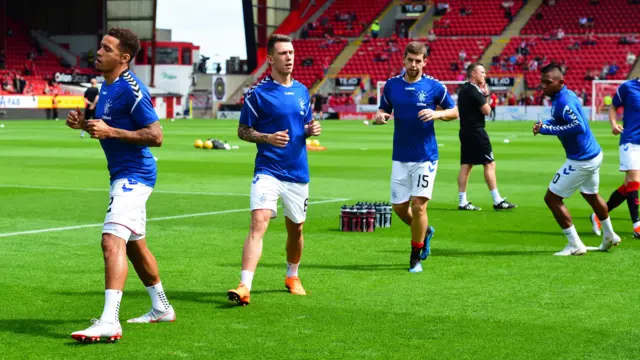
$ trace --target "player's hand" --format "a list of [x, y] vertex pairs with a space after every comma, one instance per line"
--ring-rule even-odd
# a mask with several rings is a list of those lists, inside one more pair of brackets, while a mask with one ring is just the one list
[[322, 130], [321, 126], [319, 122], [315, 120], [313, 120], [308, 124], [307, 129], [307, 134], [310, 136], [318, 136], [321, 134]]
[[111, 138], [112, 128], [105, 123], [105, 122], [100, 119], [93, 119], [88, 121], [87, 120], [86, 130], [88, 131], [92, 138], [98, 139], [102, 139]]
[[533, 134], [535, 137], [538, 133], [539, 134], [541, 128], [543, 124], [542, 121], [538, 121], [540, 122], [535, 123], [533, 127]]
[[387, 124], [388, 120], [391, 116], [392, 115], [384, 112], [377, 112], [375, 116], [375, 121], [377, 125]]
[[284, 147], [288, 144], [289, 140], [288, 129], [287, 130], [281, 131], [271, 134], [269, 134], [267, 138], [267, 142], [272, 145], [278, 147]]
[[613, 135], [618, 135], [622, 133], [623, 131], [624, 130], [622, 125], [616, 123], [613, 127], [612, 125], [612, 131]]
[[441, 114], [437, 111], [435, 111], [431, 109], [422, 109], [418, 114], [420, 120], [424, 122], [436, 120], [440, 118], [439, 114]]
[[478, 87], [480, 88], [480, 89], [485, 96], [489, 95], [490, 91], [487, 83], [486, 82]]
[[74, 110], [70, 111], [66, 120], [66, 125], [73, 129], [82, 129], [85, 121], [84, 116], [84, 115], [80, 110], [78, 107], [76, 110]]

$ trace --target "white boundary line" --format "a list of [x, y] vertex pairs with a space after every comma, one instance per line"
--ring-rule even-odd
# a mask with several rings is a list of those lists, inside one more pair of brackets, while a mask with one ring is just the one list
[[[102, 227], [104, 223], [96, 223], [92, 224], [88, 224], [72, 226], [52, 228], [24, 231], [0, 234], [0, 238], [24, 235], [71, 230], [95, 227]], [[170, 216], [168, 216], [148, 219], [147, 221], [162, 221], [186, 218], [207, 216], [243, 212], [247, 212], [251, 210], [250, 208], [244, 208], [242, 209], [232, 209], [219, 211], [187, 214]], [[341, 198], [339, 199], [332, 199], [309, 202], [309, 205], [340, 202], [350, 200], [346, 198]]]
[[[76, 188], [68, 187], [46, 186], [0, 184], [0, 188], [34, 189], [51, 190], [76, 191], [108, 192], [110, 188]], [[249, 197], [249, 193], [242, 194], [238, 193], [215, 192], [185, 191], [159, 190], [154, 189], [153, 193], [168, 194], [198, 195], [217, 196], [226, 196]], [[334, 200], [338, 200], [338, 198], [324, 197], [318, 197], [314, 196], [313, 199]]]

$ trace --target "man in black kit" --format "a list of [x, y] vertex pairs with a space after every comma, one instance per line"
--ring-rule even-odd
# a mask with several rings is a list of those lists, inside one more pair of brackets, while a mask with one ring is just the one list
[[484, 177], [492, 196], [494, 210], [509, 210], [518, 206], [507, 202], [505, 198], [501, 197], [497, 188], [495, 169], [495, 163], [489, 137], [485, 129], [485, 116], [489, 115], [491, 111], [490, 105], [486, 102], [489, 95], [489, 88], [485, 81], [486, 76], [484, 67], [477, 63], [472, 63], [466, 68], [468, 80], [462, 87], [458, 95], [458, 105], [461, 128], [459, 134], [461, 145], [461, 166], [458, 178], [459, 196], [459, 210], [476, 211], [480, 209], [467, 200], [466, 190], [469, 176], [473, 166], [482, 164], [484, 168]]
[[[95, 108], [99, 98], [99, 90], [97, 87], [97, 83], [96, 79], [91, 79], [91, 86], [86, 90], [84, 94], [85, 110], [85, 119], [94, 119], [95, 115]], [[80, 137], [84, 138], [84, 130], [81, 130]]]

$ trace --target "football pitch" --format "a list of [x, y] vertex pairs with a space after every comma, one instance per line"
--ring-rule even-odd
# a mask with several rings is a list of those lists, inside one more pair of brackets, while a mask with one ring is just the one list
[[[62, 121], [5, 121], [0, 136], [0, 359], [166, 359], [170, 358], [295, 359], [632, 359], [640, 354], [640, 323], [638, 273], [640, 266], [640, 240], [633, 240], [626, 204], [612, 213], [613, 225], [624, 242], [609, 253], [589, 252], [585, 257], [552, 257], [567, 241], [542, 200], [549, 182], [564, 161], [564, 152], [557, 138], [531, 135], [532, 122], [501, 122], [487, 124], [497, 163], [499, 192], [520, 207], [510, 212], [495, 212], [479, 167], [471, 175], [468, 197], [482, 212], [457, 211], [458, 122], [435, 124], [441, 156], [433, 195], [428, 210], [430, 224], [436, 228], [431, 254], [421, 274], [407, 273], [410, 247], [409, 229], [395, 216], [392, 227], [371, 233], [344, 233], [338, 231], [339, 206], [360, 201], [389, 201], [392, 126], [364, 126], [362, 122], [324, 121], [321, 143], [328, 150], [309, 153], [311, 180], [304, 253], [299, 274], [309, 296], [291, 296], [284, 287], [286, 234], [282, 214], [272, 222], [264, 240], [264, 252], [254, 280], [251, 305], [241, 308], [227, 302], [226, 291], [238, 284], [242, 246], [249, 226], [249, 196], [256, 146], [237, 140], [235, 121], [163, 120], [165, 145], [152, 151], [158, 159], [158, 184], [148, 203], [148, 243], [158, 260], [163, 286], [178, 315], [175, 324], [128, 324], [123, 321], [149, 311], [150, 299], [131, 266], [120, 310], [124, 338], [117, 344], [77, 345], [69, 334], [85, 328], [102, 313], [104, 275], [99, 233], [109, 199], [106, 161], [97, 140], [82, 139]], [[618, 171], [618, 142], [605, 123], [591, 124], [605, 154], [601, 174], [601, 192], [605, 200], [624, 178]], [[599, 246], [601, 239], [590, 233], [589, 207], [578, 194], [566, 201], [585, 245]], [[223, 151], [194, 149], [194, 139], [218, 138], [241, 148]]]

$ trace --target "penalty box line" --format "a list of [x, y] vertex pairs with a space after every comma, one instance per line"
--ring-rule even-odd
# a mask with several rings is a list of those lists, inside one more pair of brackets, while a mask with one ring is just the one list
[[[8, 188], [31, 189], [52, 190], [75, 191], [105, 192], [109, 192], [109, 188], [80, 188], [68, 187], [48, 186], [26, 185], [22, 185], [0, 184], [0, 188]], [[249, 193], [244, 194], [240, 193], [215, 192], [197, 191], [176, 191], [170, 190], [154, 189], [153, 193], [180, 195], [195, 195], [218, 196], [226, 196], [249, 197]], [[339, 198], [327, 197], [319, 197], [315, 196], [311, 199], [330, 200], [340, 200]]]
[[[96, 223], [92, 224], [87, 224], [71, 226], [52, 228], [41, 229], [7, 233], [0, 233], [0, 238], [5, 237], [11, 237], [15, 236], [37, 234], [41, 233], [56, 232], [79, 229], [97, 227], [102, 227], [104, 223]], [[161, 221], [179, 219], [197, 217], [217, 215], [242, 212], [247, 212], [251, 210], [250, 208], [243, 208], [241, 209], [233, 209], [218, 211], [197, 213], [178, 215], [160, 217], [147, 219], [148, 222], [157, 221]], [[347, 201], [350, 199], [344, 198], [332, 199], [316, 201], [310, 201], [308, 205], [314, 205]]]

